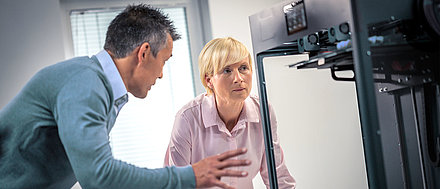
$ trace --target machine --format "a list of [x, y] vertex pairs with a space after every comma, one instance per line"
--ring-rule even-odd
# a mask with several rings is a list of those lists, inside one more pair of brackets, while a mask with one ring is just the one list
[[[440, 189], [440, 89], [439, 83], [440, 71], [440, 0], [391, 0], [387, 1], [371, 0], [366, 1], [360, 0], [287, 0], [261, 11], [249, 17], [257, 73], [263, 129], [265, 134], [266, 154], [271, 188], [278, 188], [276, 169], [274, 158], [265, 73], [263, 63], [264, 59], [270, 57], [303, 54], [308, 54], [309, 60], [292, 63], [289, 67], [300, 71], [306, 69], [329, 69], [333, 80], [340, 82], [354, 82], [356, 88], [368, 185], [372, 189], [394, 188], [411, 189]], [[354, 76], [340, 77], [338, 72], [352, 71]]]

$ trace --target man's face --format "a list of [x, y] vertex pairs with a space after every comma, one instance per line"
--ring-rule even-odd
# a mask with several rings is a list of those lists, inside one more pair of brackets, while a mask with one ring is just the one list
[[166, 46], [158, 52], [155, 58], [151, 52], [145, 55], [146, 56], [140, 64], [134, 69], [133, 76], [131, 84], [128, 88], [130, 93], [132, 93], [135, 97], [140, 98], [145, 98], [148, 92], [155, 83], [157, 78], [162, 78], [163, 74], [163, 67], [165, 63], [172, 55], [173, 41], [170, 35], [168, 33], [167, 38]]

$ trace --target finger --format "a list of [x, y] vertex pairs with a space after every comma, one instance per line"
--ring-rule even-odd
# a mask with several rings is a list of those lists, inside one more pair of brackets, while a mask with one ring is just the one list
[[250, 160], [234, 160], [230, 159], [232, 160], [227, 160], [219, 162], [217, 167], [219, 168], [217, 169], [222, 169], [230, 167], [240, 166], [244, 166], [252, 164]]
[[213, 180], [213, 185], [216, 186], [226, 189], [235, 189], [235, 188], [228, 185], [223, 182], [222, 182], [219, 180], [215, 180], [214, 182]]
[[219, 177], [223, 177], [227, 176], [228, 177], [244, 177], [248, 175], [249, 174], [245, 171], [237, 171], [225, 169], [226, 170], [223, 170], [216, 172], [216, 176]]
[[240, 149], [239, 149], [228, 151], [218, 155], [217, 159], [220, 161], [222, 161], [229, 158], [237, 156], [243, 154], [247, 152], [247, 149], [246, 148], [242, 148]]

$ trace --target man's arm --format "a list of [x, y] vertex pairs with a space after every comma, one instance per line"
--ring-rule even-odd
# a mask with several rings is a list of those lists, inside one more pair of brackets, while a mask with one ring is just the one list
[[90, 70], [82, 70], [69, 80], [59, 92], [57, 100], [55, 104], [54, 116], [58, 126], [59, 135], [75, 175], [81, 185], [85, 188], [143, 188], [147, 187], [156, 188], [191, 188], [195, 187], [195, 179], [193, 169], [189, 166], [180, 168], [176, 167], [168, 167], [160, 169], [150, 169], [137, 167], [115, 159], [113, 157], [109, 143], [108, 131], [108, 125], [114, 118], [109, 117], [116, 115], [113, 108], [110, 103], [109, 89], [105, 87], [104, 83], [98, 75]]

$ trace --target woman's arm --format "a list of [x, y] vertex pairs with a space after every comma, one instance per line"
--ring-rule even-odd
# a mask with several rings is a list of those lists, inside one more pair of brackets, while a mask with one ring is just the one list
[[179, 112], [176, 116], [174, 123], [173, 129], [171, 135], [170, 142], [167, 149], [164, 162], [164, 166], [169, 166], [173, 165], [178, 166], [183, 166], [188, 165], [195, 162], [191, 162], [191, 152], [192, 148], [191, 139], [191, 133], [188, 120], [183, 113]]
[[[269, 105], [270, 118], [271, 126], [271, 130], [273, 142], [275, 161], [276, 166], [277, 178], [279, 188], [295, 188], [296, 182], [289, 172], [285, 163], [283, 151], [280, 144], [277, 132], [277, 122], [275, 114], [273, 109], [271, 105]], [[267, 165], [266, 154], [265, 154], [262, 161], [260, 170], [260, 174], [267, 188], [271, 188], [270, 187], [268, 176]]]

